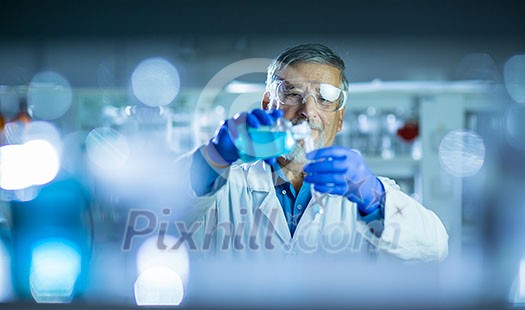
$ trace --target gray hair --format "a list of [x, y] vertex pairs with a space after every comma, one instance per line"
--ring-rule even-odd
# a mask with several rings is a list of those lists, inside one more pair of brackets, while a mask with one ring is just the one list
[[330, 65], [340, 70], [342, 83], [341, 88], [345, 93], [348, 89], [348, 82], [345, 75], [345, 65], [343, 60], [329, 48], [322, 44], [310, 43], [308, 44], [302, 44], [288, 49], [282, 53], [272, 62], [268, 68], [266, 84], [268, 88], [277, 78], [279, 73], [287, 67], [287, 66], [302, 62], [309, 63], [323, 64]]

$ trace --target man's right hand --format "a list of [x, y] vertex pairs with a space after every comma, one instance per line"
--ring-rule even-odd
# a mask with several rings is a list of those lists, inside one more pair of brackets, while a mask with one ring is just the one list
[[[270, 112], [260, 109], [254, 109], [254, 110], [237, 114], [232, 118], [222, 121], [214, 136], [205, 147], [207, 148], [208, 160], [212, 161], [210, 164], [218, 166], [224, 166], [232, 163], [239, 159], [239, 153], [233, 141], [239, 134], [238, 129], [241, 124], [247, 129], [248, 127], [255, 128], [262, 126], [270, 126], [274, 124], [277, 119], [283, 116], [283, 111], [279, 110], [274, 110]], [[276, 160], [274, 158], [266, 160], [272, 162]]]

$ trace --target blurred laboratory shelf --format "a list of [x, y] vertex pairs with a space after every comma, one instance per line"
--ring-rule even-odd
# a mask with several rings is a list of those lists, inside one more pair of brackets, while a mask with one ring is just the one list
[[410, 157], [397, 157], [389, 159], [385, 159], [381, 157], [366, 157], [365, 155], [365, 160], [368, 165], [372, 171], [376, 174], [387, 176], [394, 178], [411, 178], [419, 172], [421, 161]]

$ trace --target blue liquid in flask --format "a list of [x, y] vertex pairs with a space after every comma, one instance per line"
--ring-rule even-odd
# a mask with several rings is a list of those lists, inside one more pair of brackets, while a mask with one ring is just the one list
[[252, 162], [257, 160], [280, 156], [290, 153], [295, 146], [295, 139], [294, 139], [291, 131], [283, 128], [278, 128], [266, 126], [262, 126], [257, 128], [240, 128], [238, 137], [233, 141], [237, 148], [240, 158], [244, 162]]

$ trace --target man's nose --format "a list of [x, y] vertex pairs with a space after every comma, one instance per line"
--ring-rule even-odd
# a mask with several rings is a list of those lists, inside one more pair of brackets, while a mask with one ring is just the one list
[[301, 117], [308, 118], [311, 114], [311, 112], [315, 111], [316, 107], [315, 97], [313, 95], [309, 94], [303, 98], [303, 101], [301, 105], [300, 114]]

